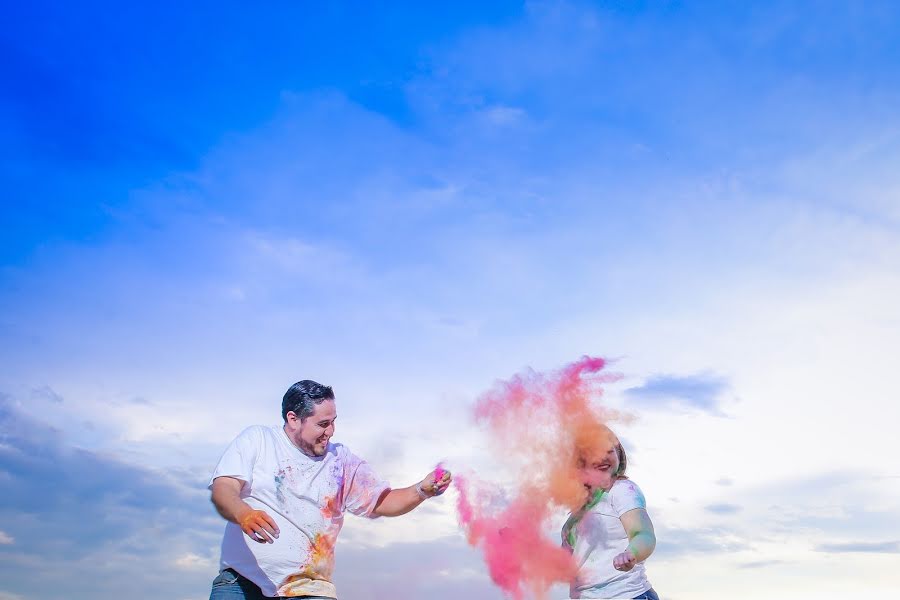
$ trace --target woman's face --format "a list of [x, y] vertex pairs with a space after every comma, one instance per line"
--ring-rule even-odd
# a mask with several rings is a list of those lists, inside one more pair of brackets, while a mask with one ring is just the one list
[[578, 460], [578, 469], [584, 486], [590, 492], [600, 489], [609, 490], [612, 486], [619, 467], [619, 459], [614, 445], [607, 448], [585, 453]]

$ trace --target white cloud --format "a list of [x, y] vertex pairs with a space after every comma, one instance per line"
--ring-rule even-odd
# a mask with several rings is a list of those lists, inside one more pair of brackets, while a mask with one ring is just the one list
[[1, 530], [0, 531], [0, 545], [11, 545], [15, 543], [14, 538], [9, 535]]
[[180, 555], [174, 559], [173, 563], [175, 567], [182, 570], [195, 571], [199, 571], [207, 573], [211, 573], [215, 571], [218, 560], [210, 556], [201, 556], [197, 554], [188, 552]]
[[482, 113], [489, 122], [499, 127], [509, 126], [517, 124], [527, 117], [527, 113], [523, 109], [509, 106], [498, 105], [482, 109]]

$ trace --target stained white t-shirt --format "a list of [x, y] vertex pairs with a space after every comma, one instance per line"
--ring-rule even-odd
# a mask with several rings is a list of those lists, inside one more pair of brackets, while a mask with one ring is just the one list
[[643, 562], [639, 562], [629, 571], [617, 571], [613, 565], [613, 558], [627, 549], [629, 538], [619, 518], [626, 512], [636, 509], [646, 509], [646, 501], [639, 487], [629, 479], [617, 479], [611, 488], [593, 508], [588, 511], [575, 527], [576, 537], [573, 553], [579, 569], [575, 580], [570, 589], [570, 598], [631, 599], [650, 589], [651, 585], [646, 576]]
[[281, 534], [273, 543], [259, 543], [245, 534], [237, 524], [227, 522], [221, 549], [220, 568], [231, 568], [256, 584], [267, 597], [315, 595], [338, 598], [332, 580], [334, 564], [334, 545], [342, 526], [344, 511], [371, 518], [377, 501], [389, 486], [377, 477], [369, 465], [342, 445], [329, 443], [322, 457], [308, 457], [290, 441], [282, 427], [251, 426], [238, 435], [225, 451], [214, 471], [210, 483], [217, 477], [226, 476], [242, 480], [241, 497], [252, 508], [265, 511], [277, 524]]

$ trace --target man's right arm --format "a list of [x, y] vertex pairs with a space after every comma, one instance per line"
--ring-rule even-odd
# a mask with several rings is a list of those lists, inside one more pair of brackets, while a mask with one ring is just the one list
[[275, 522], [265, 511], [252, 509], [240, 496], [240, 492], [243, 485], [242, 481], [236, 478], [225, 476], [219, 476], [212, 482], [212, 489], [211, 500], [216, 509], [223, 518], [240, 526], [246, 535], [260, 543], [274, 543], [274, 539], [279, 537], [279, 530]]

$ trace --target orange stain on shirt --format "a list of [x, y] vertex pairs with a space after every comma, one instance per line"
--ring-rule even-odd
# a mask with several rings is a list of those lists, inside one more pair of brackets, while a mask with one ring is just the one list
[[337, 536], [321, 532], [312, 540], [307, 559], [298, 566], [298, 572], [285, 579], [277, 591], [277, 595], [285, 597], [308, 596], [315, 596], [336, 597], [336, 592], [331, 579], [334, 566], [334, 547]]
[[309, 556], [309, 560], [308, 565], [312, 572], [325, 578], [330, 579], [334, 564], [334, 549], [336, 538], [333, 536], [323, 532], [317, 534], [313, 541]]

